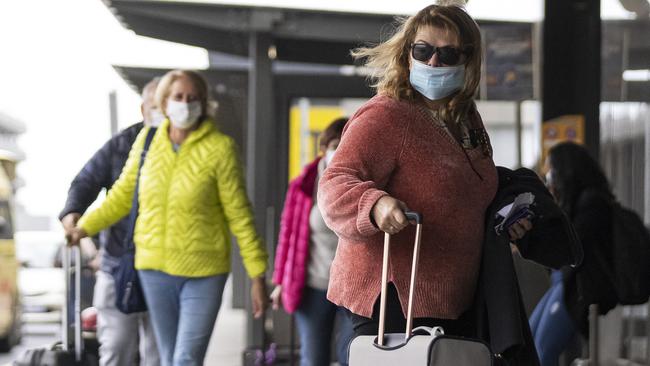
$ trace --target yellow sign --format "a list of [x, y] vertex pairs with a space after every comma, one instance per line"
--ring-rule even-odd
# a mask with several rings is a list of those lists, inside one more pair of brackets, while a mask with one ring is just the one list
[[318, 136], [332, 121], [345, 115], [342, 108], [338, 106], [327, 106], [309, 105], [305, 107], [293, 106], [290, 110], [290, 133], [289, 156], [289, 180], [293, 179], [300, 174], [304, 166], [314, 160], [319, 153], [318, 146]]
[[544, 122], [542, 125], [542, 158], [541, 163], [545, 162], [549, 150], [552, 146], [560, 142], [571, 141], [582, 145], [585, 141], [585, 119], [583, 115], [564, 115]]

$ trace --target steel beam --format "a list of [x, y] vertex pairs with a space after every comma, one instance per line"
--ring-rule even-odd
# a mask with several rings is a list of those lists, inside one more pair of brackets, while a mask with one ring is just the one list
[[543, 64], [542, 87], [543, 121], [567, 114], [583, 114], [586, 122], [585, 131], [585, 144], [595, 158], [599, 157], [599, 107], [601, 99], [601, 32], [600, 1], [584, 0], [545, 0], [545, 16], [543, 34]]

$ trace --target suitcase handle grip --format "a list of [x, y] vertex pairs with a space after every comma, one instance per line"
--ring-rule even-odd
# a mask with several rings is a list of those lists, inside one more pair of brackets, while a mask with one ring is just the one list
[[422, 223], [422, 215], [419, 213], [412, 211], [405, 211], [404, 213], [406, 217], [409, 221], [415, 221], [417, 225]]
[[[413, 315], [412, 311], [415, 286], [415, 281], [417, 274], [417, 266], [419, 259], [419, 252], [421, 240], [422, 226], [422, 215], [411, 211], [407, 211], [403, 213], [411, 221], [416, 221], [416, 234], [413, 252], [413, 257], [409, 290], [408, 312], [407, 312], [405, 336], [407, 340], [412, 331], [413, 319]], [[390, 249], [390, 234], [385, 233], [384, 240], [384, 248], [382, 268], [382, 279], [380, 303], [380, 312], [378, 330], [378, 345], [383, 347], [384, 343], [385, 324], [386, 304], [386, 299], [388, 276], [388, 264]]]

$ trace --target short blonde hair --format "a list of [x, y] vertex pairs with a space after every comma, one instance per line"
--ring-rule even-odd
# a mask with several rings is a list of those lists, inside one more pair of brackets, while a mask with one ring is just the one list
[[456, 35], [460, 48], [466, 56], [464, 85], [440, 111], [440, 115], [444, 120], [457, 122], [465, 118], [474, 106], [473, 100], [479, 85], [481, 73], [482, 55], [480, 30], [476, 23], [460, 5], [431, 5], [419, 11], [416, 15], [406, 18], [400, 18], [395, 32], [388, 40], [373, 47], [363, 47], [352, 50], [351, 55], [357, 59], [365, 59], [365, 64], [371, 71], [372, 86], [379, 92], [399, 100], [421, 100], [422, 96], [414, 90], [409, 81], [409, 64], [411, 47], [418, 30], [422, 27], [429, 26], [442, 29]]
[[165, 114], [166, 102], [171, 92], [171, 85], [177, 80], [181, 78], [188, 78], [197, 90], [199, 95], [198, 95], [202, 110], [201, 120], [208, 116], [208, 109], [209, 91], [207, 82], [202, 75], [195, 71], [176, 69], [168, 72], [161, 78], [155, 92], [155, 105]]

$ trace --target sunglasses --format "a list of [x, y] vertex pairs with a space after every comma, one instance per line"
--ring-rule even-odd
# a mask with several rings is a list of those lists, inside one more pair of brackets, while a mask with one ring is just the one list
[[458, 64], [461, 56], [464, 52], [451, 46], [438, 47], [430, 45], [426, 43], [415, 43], [411, 45], [411, 56], [416, 60], [425, 63], [429, 61], [434, 54], [437, 54], [440, 62], [449, 66], [454, 66]]

